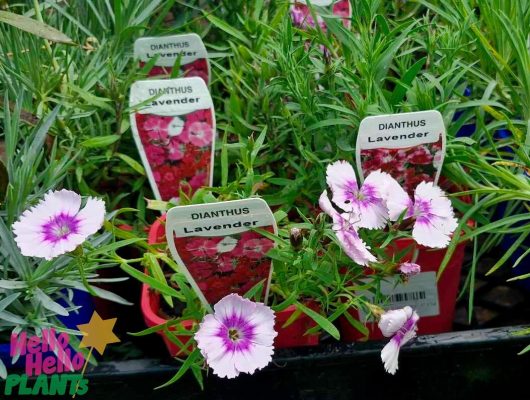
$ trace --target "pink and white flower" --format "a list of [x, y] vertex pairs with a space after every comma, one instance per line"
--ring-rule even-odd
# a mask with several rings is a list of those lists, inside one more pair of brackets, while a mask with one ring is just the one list
[[399, 272], [406, 278], [417, 275], [421, 272], [421, 266], [415, 263], [410, 262], [406, 262], [401, 264], [398, 268]]
[[274, 245], [273, 241], [267, 238], [262, 237], [260, 238], [253, 238], [245, 240], [240, 240], [237, 247], [233, 251], [234, 255], [240, 257], [246, 257], [252, 259], [259, 259], [265, 257], [268, 251], [272, 249]]
[[202, 147], [207, 145], [212, 142], [213, 134], [212, 128], [209, 123], [203, 122], [194, 122], [189, 125], [187, 131], [184, 133], [187, 133], [189, 142], [198, 147]]
[[190, 252], [193, 256], [198, 257], [212, 257], [218, 253], [218, 247], [219, 240], [207, 239], [199, 238], [195, 238], [191, 240], [186, 244], [186, 250]]
[[389, 211], [390, 220], [395, 221], [405, 212], [405, 219], [411, 218], [415, 219], [412, 235], [416, 242], [427, 247], [438, 248], [445, 248], [448, 244], [450, 240], [450, 236], [454, 231], [458, 224], [450, 201], [442, 190], [431, 182], [422, 182], [416, 188], [414, 194], [414, 202], [398, 183], [387, 186], [386, 195], [386, 201]]
[[184, 156], [185, 150], [185, 146], [182, 142], [178, 141], [180, 140], [176, 137], [170, 139], [169, 144], [167, 149], [168, 159], [173, 161], [177, 161], [182, 159]]
[[400, 348], [416, 336], [417, 324], [419, 316], [411, 307], [407, 306], [402, 309], [386, 311], [381, 317], [378, 325], [382, 333], [386, 337], [392, 337], [382, 350], [381, 357], [386, 371], [393, 375], [398, 370], [398, 359]]
[[382, 192], [387, 185], [389, 180], [393, 180], [389, 174], [379, 171], [375, 171], [369, 174], [362, 186], [358, 185], [353, 167], [347, 161], [338, 161], [327, 166], [327, 182], [333, 193], [333, 202], [343, 210], [352, 214], [353, 218], [358, 219], [356, 226], [369, 229], [379, 229], [385, 226], [388, 219], [388, 212]]
[[355, 226], [355, 221], [349, 221], [350, 214], [342, 213], [342, 214], [335, 210], [325, 190], [320, 196], [319, 203], [320, 208], [333, 219], [333, 230], [334, 230], [341, 247], [348, 256], [359, 265], [367, 266], [371, 262], [375, 262], [376, 260], [375, 256], [370, 253], [369, 248], [358, 235]]
[[168, 138], [168, 128], [172, 119], [171, 117], [166, 117], [153, 115], [148, 117], [144, 123], [143, 127], [146, 132], [148, 136], [151, 140], [162, 141], [166, 141]]
[[274, 312], [268, 307], [261, 303], [255, 303], [236, 294], [230, 294], [221, 299], [214, 307], [214, 313], [205, 316], [198, 331], [194, 336], [198, 346], [207, 363], [218, 377], [235, 378], [241, 373], [253, 374], [256, 370], [264, 368], [271, 362], [274, 349], [273, 343], [277, 333], [274, 329]]
[[105, 205], [102, 200], [90, 197], [87, 200], [85, 206], [81, 208], [82, 197], [75, 192], [63, 189], [59, 191], [50, 191], [45, 196], [36, 206], [25, 211], [17, 222], [13, 223], [13, 231], [16, 236], [15, 240], [23, 255], [44, 258], [49, 260], [74, 250], [90, 236], [98, 231], [103, 224], [105, 213]]

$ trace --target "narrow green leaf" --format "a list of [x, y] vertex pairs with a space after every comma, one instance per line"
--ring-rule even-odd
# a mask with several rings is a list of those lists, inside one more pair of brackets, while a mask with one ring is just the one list
[[20, 296], [20, 293], [13, 293], [0, 301], [0, 311], [2, 311], [8, 306], [15, 300]]
[[55, 302], [39, 288], [35, 288], [34, 291], [35, 297], [39, 300], [43, 307], [49, 310], [54, 312], [59, 315], [68, 316], [69, 312], [65, 308], [59, 304]]
[[168, 285], [164, 285], [157, 280], [152, 277], [145, 274], [126, 264], [123, 263], [119, 265], [123, 270], [136, 279], [142, 282], [148, 284], [152, 288], [158, 291], [162, 294], [179, 298], [181, 297], [179, 293], [174, 289]]
[[224, 21], [215, 16], [211, 14], [205, 14], [206, 18], [214, 25], [218, 28], [222, 30], [237, 39], [243, 43], [248, 47], [251, 47], [251, 43], [247, 36], [230, 25]]
[[95, 148], [106, 147], [116, 142], [120, 139], [120, 135], [106, 135], [108, 136], [93, 137], [95, 138], [88, 139], [81, 143], [82, 146], [88, 148]]
[[6, 23], [26, 32], [54, 42], [68, 44], [73, 44], [73, 41], [63, 33], [56, 29], [48, 25], [31, 18], [21, 15], [5, 11], [0, 11], [0, 22]]
[[168, 386], [179, 380], [190, 368], [201, 355], [200, 351], [197, 347], [187, 358], [176, 374], [168, 381], [162, 385], [155, 388], [156, 389], [160, 389]]
[[334, 339], [339, 340], [340, 338], [340, 334], [337, 328], [323, 316], [299, 302], [296, 303], [298, 309], [299, 308], [307, 315], [311, 318], [324, 330], [331, 335]]

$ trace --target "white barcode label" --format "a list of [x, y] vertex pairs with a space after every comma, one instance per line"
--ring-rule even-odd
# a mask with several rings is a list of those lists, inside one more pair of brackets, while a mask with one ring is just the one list
[[[439, 307], [438, 291], [435, 272], [424, 272], [410, 278], [408, 282], [396, 285], [395, 281], [381, 281], [381, 292], [384, 300], [387, 300], [381, 306], [386, 309], [398, 309], [407, 306], [407, 305], [415, 309], [420, 317], [438, 316], [440, 312]], [[374, 294], [364, 291], [359, 293], [366, 297], [368, 301], [374, 301]], [[366, 319], [366, 314], [361, 311], [360, 316], [361, 320]]]

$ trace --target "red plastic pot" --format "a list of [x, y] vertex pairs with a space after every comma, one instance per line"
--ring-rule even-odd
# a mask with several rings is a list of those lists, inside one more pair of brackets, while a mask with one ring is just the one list
[[[315, 322], [305, 314], [300, 314], [292, 323], [285, 327], [283, 327], [296, 310], [295, 306], [289, 306], [284, 310], [276, 313], [275, 329], [279, 333], [275, 340], [275, 348], [283, 348], [318, 345], [319, 341], [319, 333], [305, 335], [306, 331], [315, 326]], [[141, 302], [141, 308], [144, 320], [148, 327], [152, 327], [166, 323], [168, 320], [161, 316], [159, 312], [160, 308], [160, 295], [156, 292], [150, 289], [148, 285], [142, 285]], [[164, 243], [166, 241], [165, 234], [165, 215], [156, 220], [151, 227], [148, 234], [148, 241], [151, 245]], [[175, 356], [182, 352], [182, 349], [175, 343], [171, 341], [163, 331], [159, 332], [171, 356]], [[195, 322], [191, 320], [182, 321], [181, 325], [184, 329], [191, 330]], [[191, 336], [176, 336], [184, 345], [190, 340]], [[316, 311], [319, 308], [315, 305], [307, 305]]]
[[[436, 316], [428, 316], [420, 318], [418, 325], [418, 335], [431, 334], [447, 332], [452, 330], [458, 288], [460, 281], [465, 249], [467, 243], [465, 242], [458, 245], [444, 271], [437, 283], [439, 308], [440, 313]], [[422, 272], [438, 272], [440, 265], [446, 254], [447, 249], [430, 249], [420, 246], [418, 257], [416, 261], [422, 268]], [[359, 340], [365, 337], [349, 323], [345, 317], [340, 320], [340, 326], [341, 340], [349, 342]], [[410, 252], [403, 257], [402, 261], [405, 262], [412, 260], [414, 240], [410, 239], [401, 239], [394, 242], [391, 252], [398, 252], [410, 248]], [[369, 339], [384, 339], [375, 323], [368, 323], [367, 326], [369, 330]], [[355, 309], [349, 312], [354, 318], [358, 318], [358, 313]]]

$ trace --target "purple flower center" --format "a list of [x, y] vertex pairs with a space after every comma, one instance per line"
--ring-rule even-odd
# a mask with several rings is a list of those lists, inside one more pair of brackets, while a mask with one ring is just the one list
[[245, 351], [249, 349], [254, 338], [255, 334], [255, 327], [247, 320], [244, 317], [233, 314], [223, 319], [222, 324], [217, 334], [223, 341], [226, 351], [230, 352], [241, 351]]
[[42, 231], [44, 236], [44, 240], [52, 243], [56, 243], [64, 239], [66, 239], [72, 234], [77, 234], [79, 231], [79, 221], [76, 216], [72, 216], [65, 213], [61, 213], [50, 219], [47, 223], [42, 226]]
[[417, 199], [414, 204], [413, 211], [413, 215], [419, 223], [429, 223], [432, 209], [431, 205], [429, 200]]

